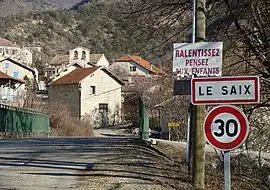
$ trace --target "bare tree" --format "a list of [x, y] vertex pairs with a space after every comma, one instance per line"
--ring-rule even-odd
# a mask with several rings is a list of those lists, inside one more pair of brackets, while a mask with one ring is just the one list
[[[249, 119], [251, 127], [251, 132], [245, 147], [249, 147], [255, 150], [265, 151], [269, 150], [269, 142], [264, 139], [269, 139], [269, 128], [263, 128], [269, 124], [264, 123], [270, 118], [268, 110], [270, 106], [270, 95], [269, 97], [270, 86], [270, 2], [263, 0], [206, 0], [207, 12], [207, 41], [223, 41], [224, 47], [223, 70], [223, 75], [257, 75], [260, 77], [261, 93], [261, 102], [257, 105], [241, 105]], [[128, 0], [122, 1], [118, 0], [116, 6], [117, 13], [115, 15], [121, 23], [128, 31], [128, 35], [139, 43], [143, 43], [147, 44], [154, 39], [162, 39], [162, 43], [151, 43], [151, 46], [146, 45], [141, 51], [159, 51], [161, 56], [166, 55], [171, 58], [172, 50], [172, 42], [185, 42], [190, 41], [192, 14], [192, 1], [188, 0], [170, 0], [166, 1], [158, 0]], [[172, 84], [172, 80], [165, 80], [162, 85]], [[172, 65], [168, 65], [169, 70]]]

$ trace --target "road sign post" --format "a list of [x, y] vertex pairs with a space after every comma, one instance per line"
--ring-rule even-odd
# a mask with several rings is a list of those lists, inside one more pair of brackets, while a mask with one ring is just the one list
[[179, 127], [180, 125], [180, 123], [178, 122], [170, 122], [169, 124], [168, 122], [169, 134], [169, 142], [171, 139], [171, 127]]
[[204, 122], [204, 133], [207, 141], [214, 147], [224, 152], [224, 172], [225, 190], [230, 190], [230, 151], [238, 147], [246, 140], [248, 133], [248, 121], [246, 117], [242, 111], [238, 108], [234, 106], [225, 105], [223, 106], [218, 106], [211, 110], [207, 115]]
[[231, 185], [229, 184], [231, 184], [230, 169], [230, 151], [224, 151], [224, 182], [225, 190], [229, 190], [231, 189]]

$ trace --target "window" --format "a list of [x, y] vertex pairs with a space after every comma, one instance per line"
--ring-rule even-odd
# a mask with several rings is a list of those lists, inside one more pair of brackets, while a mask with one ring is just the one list
[[78, 58], [78, 51], [74, 51], [74, 56], [73, 60], [77, 60]]
[[9, 68], [9, 63], [5, 62], [7, 63], [4, 63], [4, 67], [5, 69]]
[[136, 70], [136, 66], [130, 66], [130, 70], [131, 72], [135, 72]]
[[104, 103], [100, 103], [99, 105], [99, 109], [100, 111], [104, 111], [108, 112], [108, 104]]
[[3, 48], [0, 48], [0, 52], [2, 55], [3, 51]]
[[8, 54], [8, 49], [7, 48], [3, 49], [5, 50], [5, 54]]
[[15, 55], [16, 54], [16, 50], [14, 49], [12, 49], [12, 55]]
[[85, 60], [86, 60], [86, 52], [84, 51], [82, 51], [82, 58], [80, 59]]
[[96, 86], [90, 86], [90, 95], [96, 94]]
[[13, 72], [13, 77], [17, 79], [18, 79], [19, 72]]

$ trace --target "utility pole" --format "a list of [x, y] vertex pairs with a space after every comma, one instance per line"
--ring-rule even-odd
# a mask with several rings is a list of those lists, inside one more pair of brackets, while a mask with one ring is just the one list
[[[205, 106], [203, 105], [198, 105], [193, 107], [194, 109], [194, 117], [192, 117], [196, 120], [194, 122], [195, 126], [193, 126], [193, 137], [194, 141], [193, 146], [193, 175], [194, 185], [195, 189], [204, 189], [205, 167], [205, 141], [203, 129], [203, 125], [205, 114]], [[205, 8], [205, 0], [196, 0], [195, 13], [195, 41], [197, 42], [201, 42], [205, 41], [205, 23], [206, 19], [205, 14], [206, 9]]]

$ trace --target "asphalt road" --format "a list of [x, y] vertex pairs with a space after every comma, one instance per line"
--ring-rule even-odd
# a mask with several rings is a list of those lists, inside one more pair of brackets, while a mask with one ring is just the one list
[[[97, 190], [116, 189], [130, 189], [134, 190], [139, 189], [175, 189], [171, 185], [177, 178], [179, 172], [172, 162], [152, 148], [140, 143], [136, 139], [110, 134], [105, 135], [107, 137], [81, 138], [44, 138], [13, 140], [0, 140], [0, 189], [19, 190], [70, 189], [93, 189]], [[187, 189], [186, 184], [182, 184], [182, 189]]]

